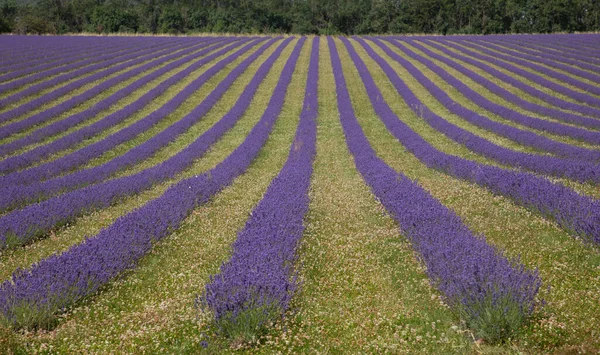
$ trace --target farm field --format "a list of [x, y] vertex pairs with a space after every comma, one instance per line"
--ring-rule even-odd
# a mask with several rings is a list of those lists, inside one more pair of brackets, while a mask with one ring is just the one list
[[600, 34], [557, 35], [304, 37], [300, 36], [107, 37], [0, 36], [0, 329], [0, 353], [265, 353], [600, 353]]

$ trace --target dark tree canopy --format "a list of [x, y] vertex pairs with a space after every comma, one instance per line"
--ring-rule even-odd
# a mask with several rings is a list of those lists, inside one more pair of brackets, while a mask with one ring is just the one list
[[29, 33], [59, 33], [78, 32], [111, 33], [118, 32], [141, 33], [185, 33], [208, 32], [252, 33], [343, 34], [433, 33], [444, 34], [539, 33], [555, 32], [600, 31], [600, 0], [0, 0], [0, 32]]

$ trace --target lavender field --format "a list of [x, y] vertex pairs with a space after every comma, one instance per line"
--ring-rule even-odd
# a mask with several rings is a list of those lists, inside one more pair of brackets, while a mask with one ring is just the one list
[[557, 34], [553, 35], [304, 37], [298, 36], [102, 37], [0, 36], [0, 337], [0, 353], [289, 353], [600, 353], [600, 34]]

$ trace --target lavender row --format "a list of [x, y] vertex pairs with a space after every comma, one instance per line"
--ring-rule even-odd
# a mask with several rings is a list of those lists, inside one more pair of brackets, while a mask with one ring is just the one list
[[24, 36], [10, 36], [2, 35], [0, 38], [0, 44], [4, 50], [0, 54], [0, 68], [5, 65], [20, 62], [28, 58], [35, 57], [39, 58], [45, 55], [45, 53], [53, 54], [60, 53], [60, 50], [72, 46], [80, 46], [84, 43], [79, 42], [70, 44], [63, 41], [57, 41], [56, 37], [49, 37], [46, 42], [41, 41], [40, 38]]
[[[564, 71], [568, 73], [593, 82], [598, 76], [595, 72], [598, 68], [599, 61], [596, 57], [600, 52], [588, 48], [582, 51], [582, 48], [577, 45], [575, 50], [572, 49], [567, 52], [558, 52], [554, 49], [548, 47], [561, 48], [565, 48], [564, 44], [560, 46], [546, 42], [539, 41], [534, 43], [521, 40], [497, 38], [490, 38], [484, 41], [480, 38], [472, 36], [466, 36], [465, 38], [461, 38], [460, 41], [470, 41], [488, 49], [492, 49], [496, 52], [508, 56], [517, 61], [521, 59], [543, 68], [540, 64], [547, 66], [546, 70], [553, 74], [559, 74], [559, 71]], [[581, 82], [580, 78], [573, 78]], [[574, 40], [569, 43], [573, 44]]]
[[[515, 41], [498, 38], [488, 39], [489, 42], [501, 46], [505, 49], [509, 49], [513, 52], [530, 56], [530, 58], [538, 58], [537, 63], [541, 60], [550, 60], [554, 63], [552, 67], [566, 71], [579, 76], [590, 74], [594, 75], [593, 72], [600, 70], [600, 60], [581, 55], [579, 55], [574, 51], [567, 53], [558, 53], [552, 48], [548, 48], [548, 45], [540, 45], [537, 43], [531, 43], [527, 41]], [[587, 72], [580, 69], [585, 69], [593, 73]]]
[[[75, 79], [70, 83], [62, 87], [56, 88], [45, 94], [13, 109], [0, 114], [0, 123], [26, 113], [42, 105], [50, 102], [71, 91], [91, 82], [86, 77], [77, 79], [77, 76], [84, 76], [97, 71], [94, 75], [104, 74], [100, 79], [116, 71], [111, 68], [115, 63], [122, 70], [128, 68], [132, 63], [121, 63], [123, 62], [137, 60], [140, 58], [145, 58], [150, 59], [158, 53], [167, 53], [171, 50], [184, 46], [188, 43], [193, 43], [193, 41], [187, 41], [186, 43], [174, 45], [172, 44], [147, 46], [142, 50], [137, 51], [133, 54], [121, 56], [108, 61], [60, 75], [54, 77], [48, 80], [32, 85], [25, 89], [6, 97], [0, 99], [0, 108], [17, 102], [29, 96], [37, 94], [41, 91], [70, 80]], [[109, 67], [107, 69], [101, 70], [105, 67]]]
[[[83, 127], [63, 137], [15, 156], [0, 161], [0, 173], [10, 173], [16, 170], [21, 169], [36, 163], [40, 160], [83, 141], [121, 122], [143, 108], [154, 99], [162, 94], [172, 86], [176, 84], [194, 71], [198, 69], [211, 60], [238, 46], [237, 40], [224, 40], [226, 41], [201, 51], [198, 55], [205, 55], [216, 48], [225, 46], [221, 50], [208, 56], [199, 60], [180, 72], [163, 81], [136, 100], [123, 108], [108, 115], [93, 124]], [[84, 119], [102, 107], [93, 106], [93, 107], [65, 119], [68, 122], [72, 120], [78, 121]], [[52, 125], [42, 128], [38, 131], [52, 130], [57, 125], [63, 125], [63, 120]], [[0, 178], [6, 183], [7, 176]], [[160, 115], [158, 119], [165, 117], [166, 113]], [[15, 174], [27, 174], [25, 171]], [[5, 145], [10, 148], [13, 143]], [[36, 137], [36, 132], [30, 136]], [[28, 140], [27, 136], [21, 140]], [[29, 179], [22, 183], [28, 183]], [[18, 140], [13, 144], [18, 144]], [[68, 159], [63, 156], [63, 160]], [[152, 118], [148, 118], [152, 120], [157, 121]]]
[[114, 38], [104, 38], [94, 37], [82, 38], [82, 42], [74, 42], [72, 37], [66, 36], [67, 42], [53, 42], [47, 37], [40, 42], [34, 45], [34, 52], [21, 51], [13, 52], [11, 59], [12, 63], [0, 68], [1, 72], [18, 66], [23, 67], [28, 64], [38, 65], [47, 62], [61, 61], [68, 55], [75, 54], [84, 51], [89, 52], [101, 48], [111, 49], [114, 45], [119, 45], [127, 43], [131, 46], [132, 44], [145, 46], [160, 42], [167, 43], [182, 43], [188, 40], [184, 38], [174, 38], [140, 37], [136, 38], [130, 37]]
[[600, 54], [600, 46], [598, 46], [598, 41], [599, 37], [598, 34], [589, 34], [589, 38], [587, 34], [578, 34], [574, 36], [572, 42], [577, 43], [582, 46], [582, 50], [590, 51], [592, 53]]
[[[583, 128], [575, 127], [545, 120], [522, 114], [516, 111], [491, 101], [459, 81], [455, 81], [455, 83], [460, 83], [460, 90], [465, 93], [478, 105], [504, 118], [528, 127], [552, 133], [577, 139], [593, 144], [600, 144], [600, 132], [587, 130]], [[523, 108], [553, 117], [566, 122], [579, 124], [584, 126], [598, 129], [600, 126], [600, 121], [598, 120], [564, 112], [532, 103], [522, 99], [516, 95], [501, 87], [489, 80], [458, 64], [449, 59], [443, 57], [434, 53], [411, 40], [407, 40], [407, 42], [431, 57], [441, 61], [465, 74], [481, 85], [489, 89], [493, 93], [521, 106]], [[406, 52], [411, 54], [413, 53], [397, 42], [391, 42], [396, 46]], [[500, 77], [506, 74], [498, 73], [491, 68], [490, 73], [496, 74]], [[444, 73], [444, 77], [450, 77], [449, 73]], [[517, 80], [513, 78], [510, 80]]]
[[[551, 36], [557, 43], [562, 46], [562, 51], [570, 51], [574, 47], [580, 51], [592, 54], [600, 54], [600, 48], [597, 44], [598, 38], [598, 34], [591, 34], [591, 37], [587, 37], [586, 34], [578, 33], [578, 34], [558, 36]], [[540, 42], [548, 42], [547, 36], [541, 36], [538, 38]]]
[[[370, 145], [355, 116], [347, 89], [337, 49], [332, 39], [328, 37], [332, 65], [335, 78], [339, 113], [347, 144], [358, 170], [375, 195], [399, 224], [424, 263], [431, 281], [442, 293], [449, 304], [462, 315], [468, 326], [472, 327], [478, 335], [483, 334], [491, 327], [506, 328], [513, 326], [500, 335], [500, 339], [485, 339], [489, 341], [498, 341], [507, 336], [519, 325], [507, 324], [511, 313], [516, 312], [524, 319], [532, 312], [541, 282], [536, 272], [531, 272], [515, 261], [510, 261], [499, 251], [487, 244], [484, 238], [475, 236], [462, 222], [460, 218], [412, 180], [394, 170], [378, 157]], [[364, 84], [371, 93], [377, 92], [372, 79]], [[387, 107], [378, 92], [378, 107]], [[349, 51], [353, 51], [348, 41], [342, 38]], [[497, 319], [486, 319], [491, 314], [497, 315]]]
[[[583, 148], [555, 141], [538, 134], [493, 121], [466, 108], [450, 98], [447, 94], [433, 83], [409, 62], [392, 51], [378, 40], [373, 39], [388, 55], [401, 64], [439, 101], [449, 110], [463, 118], [472, 124], [508, 138], [521, 144], [529, 146], [561, 156], [569, 158], [594, 162], [600, 161], [600, 151]], [[543, 128], [547, 122], [528, 116], [494, 103], [487, 99], [435, 64], [430, 60], [415, 53], [398, 42], [390, 42], [410, 57], [425, 65], [444, 80], [455, 88], [470, 101], [485, 108], [491, 112], [509, 120], [536, 128]], [[451, 63], [444, 58], [433, 53], [425, 52], [435, 58]], [[584, 131], [586, 135], [594, 137], [594, 133]], [[535, 125], [539, 121], [543, 125]], [[578, 131], [569, 127], [568, 130]], [[491, 81], [489, 85], [495, 85]], [[595, 164], [589, 168], [595, 168]], [[597, 138], [595, 142], [600, 142]]]
[[[545, 178], [528, 173], [500, 168], [471, 161], [439, 151], [398, 118], [384, 101], [380, 92], [364, 63], [352, 48], [347, 48], [360, 74], [375, 111], [392, 134], [414, 155], [427, 166], [444, 172], [453, 177], [475, 183], [490, 190], [494, 193], [508, 197], [517, 203], [535, 211], [554, 221], [563, 228], [573, 233], [586, 241], [597, 245], [600, 244], [600, 202], [557, 183], [553, 183]], [[428, 122], [439, 121], [443, 119], [436, 115], [413, 94], [402, 80], [389, 66], [382, 68], [402, 98], [414, 113]]]
[[[101, 140], [86, 146], [74, 152], [52, 161], [24, 170], [11, 173], [0, 177], [1, 186], [23, 185], [42, 180], [64, 173], [77, 167], [102, 154], [118, 145], [128, 141], [148, 130], [174, 111], [190, 96], [199, 89], [213, 76], [244, 52], [248, 50], [251, 46], [246, 46], [243, 52], [237, 51], [218, 62], [194, 80], [165, 104], [145, 117]], [[150, 100], [163, 93], [170, 87], [178, 82], [194, 71], [215, 59], [227, 53], [240, 44], [234, 43], [201, 59], [184, 70], [171, 77], [149, 91], [136, 101], [102, 120], [95, 128], [105, 124], [110, 124], [112, 120], [120, 121], [144, 107]], [[57, 144], [45, 146], [51, 149], [56, 148]], [[67, 140], [59, 140], [61, 144]]]
[[[590, 97], [570, 89], [558, 83], [546, 79], [541, 76], [506, 62], [496, 59], [493, 52], [488, 51], [490, 56], [483, 55], [479, 53], [472, 51], [467, 48], [469, 43], [462, 43], [467, 47], [459, 46], [451, 41], [431, 41], [427, 44], [436, 42], [455, 49], [461, 53], [480, 60], [484, 63], [492, 63], [499, 67], [509, 71], [529, 80], [560, 93], [573, 98], [577, 101], [583, 102], [587, 99], [581, 96]], [[587, 106], [583, 104], [579, 104], [557, 98], [556, 96], [547, 94], [513, 78], [513, 81], [518, 83], [512, 85], [521, 89], [532, 95], [541, 99], [552, 105], [596, 117], [600, 117], [598, 108]], [[455, 53], [451, 52], [453, 57]], [[479, 50], [485, 51], [483, 48]]]
[[[79, 54], [84, 53], [87, 55], [91, 53], [101, 53], [109, 48], [114, 48], [108, 43], [97, 43], [91, 42], [84, 46], [80, 44], [68, 46], [52, 51], [46, 51], [41, 48], [38, 52], [38, 56], [31, 55], [27, 55], [17, 61], [4, 65], [0, 64], [0, 73], [4, 73], [0, 77], [1, 79], [12, 72], [25, 69], [33, 69], [33, 71], [37, 71], [52, 67], [61, 64], [65, 57], [72, 61], [77, 60], [82, 60], [75, 57], [80, 57]], [[120, 42], [116, 42], [116, 46], [120, 44]]]
[[[584, 83], [567, 75], [556, 72], [531, 62], [489, 50], [466, 41], [459, 41], [460, 43], [469, 48], [475, 49], [488, 55], [478, 55], [476, 56], [487, 62], [495, 64], [534, 82], [571, 98], [579, 102], [600, 108], [600, 99], [590, 95], [573, 90], [561, 84], [545, 78], [528, 70], [519, 68], [509, 63], [515, 63], [525, 67], [533, 69], [538, 72], [553, 78], [560, 80], [565, 83], [581, 88], [587, 92], [596, 94], [600, 94], [600, 88], [591, 84]], [[452, 44], [451, 47], [459, 48], [461, 52], [466, 53], [465, 48]], [[506, 61], [504, 63], [500, 58]]]
[[297, 249], [304, 230], [303, 219], [308, 209], [309, 200], [308, 193], [312, 171], [312, 163], [316, 150], [316, 121], [318, 110], [318, 63], [319, 37], [315, 37], [312, 42], [312, 48], [303, 106], [297, 131], [285, 165], [269, 186], [261, 201], [253, 210], [243, 230], [238, 233], [237, 239], [234, 243], [232, 256], [229, 261], [221, 266], [219, 274], [211, 276], [203, 294], [199, 299], [200, 303], [214, 315], [217, 323], [242, 321], [240, 315], [249, 312], [273, 311], [261, 320], [262, 324], [272, 320], [268, 317], [281, 317], [288, 308], [289, 302], [298, 286], [294, 271]]
[[[85, 85], [127, 68], [134, 64], [133, 60], [138, 60], [142, 57], [148, 60], [155, 58], [158, 53], [166, 53], [180, 46], [162, 45], [144, 49], [133, 54], [117, 57], [110, 60], [83, 68], [57, 76], [51, 79], [31, 86], [10, 96], [0, 99], [0, 107], [4, 107], [9, 104], [16, 102], [28, 96], [36, 94], [45, 89], [73, 79], [75, 80], [64, 86], [55, 89], [43, 95], [25, 103], [13, 109], [0, 114], [0, 123], [4, 122], [31, 111], [45, 104], [50, 103], [64, 95]], [[77, 79], [77, 77], [91, 73], [95, 72], [91, 75]]]
[[[550, 67], [564, 71], [572, 75], [594, 82], [600, 82], [600, 75], [594, 74], [600, 68], [590, 64], [581, 63], [576, 65], [588, 70], [577, 69], [571, 65], [560, 64], [559, 62], [570, 64], [578, 63], [564, 57], [546, 53], [542, 56], [538, 55], [535, 51], [528, 50], [520, 46], [506, 42], [495, 40], [494, 39], [483, 41], [479, 39], [473, 39], [472, 42], [495, 50], [508, 55], [515, 61], [521, 63], [515, 59], [520, 58], [528, 62], [530, 67], [538, 71], [543, 68], [546, 75], [552, 76], [569, 83], [572, 81], [574, 85], [582, 88], [587, 91], [591, 87], [594, 94], [600, 93], [600, 89], [592, 85], [585, 84], [579, 79], [573, 78], [568, 75], [562, 74], [555, 70], [546, 68], [537, 63], [540, 63]], [[497, 45], [498, 41], [503, 46]]]
[[[569, 39], [560, 41], [558, 36], [545, 36], [539, 37], [535, 42], [532, 37], [526, 39], [527, 43], [541, 46], [553, 49], [558, 53], [567, 55], [571, 53], [581, 57], [585, 57], [592, 60], [600, 62], [597, 58], [600, 53], [600, 48], [595, 48], [588, 46], [591, 44], [578, 35], [569, 37]], [[595, 40], [597, 41], [598, 37], [596, 36]]]
[[[595, 108], [563, 100], [555, 96], [543, 92], [524, 83], [517, 78], [506, 74], [486, 64], [460, 54], [455, 53], [436, 43], [430, 42], [427, 44], [444, 53], [445, 57], [436, 54], [419, 44], [413, 41], [411, 44], [425, 53], [429, 56], [440, 60], [465, 74], [480, 84], [486, 87], [491, 91], [500, 95], [508, 101], [528, 110], [563, 121], [575, 123], [593, 128], [597, 121], [596, 119], [562, 111], [555, 109], [532, 103], [523, 99], [489, 80], [488, 80], [448, 58], [457, 58], [463, 61], [479, 68], [492, 75], [496, 78], [524, 91], [532, 96], [537, 97], [556, 107], [580, 113], [587, 116], [600, 117], [600, 109]], [[478, 56], [475, 52], [463, 50], [464, 53], [473, 56]]]
[[[520, 46], [524, 46], [528, 49], [526, 53], [540, 56], [544, 56], [548, 54], [560, 60], [566, 59], [575, 61], [572, 63], [577, 66], [580, 62], [594, 64], [597, 66], [591, 66], [592, 70], [598, 70], [600, 65], [600, 59], [596, 56], [600, 55], [600, 52], [590, 53], [590, 51], [582, 51], [581, 46], [570, 46], [567, 44], [559, 44], [554, 42], [550, 42], [545, 40], [532, 42], [532, 40], [528, 38], [522, 39], [506, 38], [506, 43], [516, 44]], [[504, 43], [503, 39], [498, 43]], [[564, 51], [566, 49], [569, 51]]]
[[[122, 54], [128, 53], [138, 48], [145, 48], [141, 45], [132, 48], [131, 44], [123, 43], [107, 48], [104, 46], [95, 50], [90, 52], [78, 51], [74, 54], [69, 55], [65, 53], [64, 57], [59, 61], [51, 62], [53, 63], [46, 62], [36, 66], [30, 63], [20, 70], [14, 70], [6, 74], [0, 75], [0, 82], [11, 80], [31, 74], [30, 76], [16, 80], [21, 83], [17, 87], [58, 74], [82, 67], [102, 60]], [[0, 93], [5, 92], [2, 88], [9, 83], [4, 84], [0, 84]], [[6, 90], [7, 91], [15, 87], [13, 87]]]
[[[0, 59], [0, 71], [4, 71], [6, 67], [23, 64], [24, 61], [42, 60], [47, 57], [50, 60], [58, 59], [62, 58], [61, 54], [77, 48], [91, 48], [101, 46], [110, 47], [113, 42], [105, 38], [95, 38], [90, 42], [90, 38], [76, 37], [37, 37], [38, 41], [30, 42], [33, 37], [21, 36], [1, 36], [0, 41], [5, 50], [1, 54], [7, 54]], [[29, 46], [23, 46], [19, 47], [7, 42], [8, 39], [14, 37], [19, 44], [29, 41]], [[113, 38], [115, 44], [127, 43], [131, 39], [123, 38], [118, 39]]]
[[65, 53], [69, 55], [76, 53], [78, 48], [85, 50], [93, 50], [93, 48], [107, 48], [110, 44], [106, 42], [94, 42], [70, 44], [63, 43], [59, 45], [55, 43], [53, 48], [47, 48], [53, 44], [52, 40], [44, 46], [40, 46], [34, 51], [29, 48], [19, 48], [10, 44], [5, 41], [6, 37], [0, 37], [0, 44], [4, 49], [0, 58], [0, 73], [6, 73], [15, 70], [26, 68], [27, 66], [43, 64], [45, 58], [49, 62], [60, 61], [62, 58], [61, 53]]
[[[176, 175], [184, 170], [200, 157], [226, 132], [236, 123], [246, 110], [259, 86], [282, 51], [291, 39], [288, 39], [278, 46], [274, 53], [264, 62], [231, 110], [213, 126], [180, 152], [159, 164], [135, 174], [79, 189], [21, 209], [0, 217], [0, 236], [7, 236], [13, 245], [21, 245], [57, 226], [68, 222], [83, 214], [108, 206], [124, 197], [136, 194]], [[203, 117], [242, 73], [269, 47], [279, 39], [275, 38], [266, 43], [236, 67], [211, 93], [206, 99], [180, 121], [143, 144], [133, 149], [124, 156], [118, 157], [103, 165], [41, 183], [23, 187], [4, 188], [1, 199], [2, 206], [9, 206], [45, 197], [53, 193], [73, 189], [81, 185], [100, 181], [120, 166], [147, 155], [149, 151], [155, 151], [157, 146], [162, 147]]]
[[[95, 236], [59, 255], [54, 255], [45, 259], [26, 270], [14, 272], [13, 277], [0, 285], [0, 322], [13, 327], [43, 327], [52, 323], [56, 314], [75, 302], [96, 292], [102, 285], [106, 284], [124, 271], [135, 266], [136, 262], [151, 250], [153, 243], [167, 236], [176, 229], [192, 210], [207, 201], [245, 171], [264, 145], [281, 110], [287, 88], [297, 61], [303, 41], [299, 41], [288, 60], [265, 112], [259, 122], [236, 150], [209, 172], [182, 181], [172, 186], [160, 197], [124, 216]], [[35, 319], [22, 317], [23, 309], [27, 314], [36, 315]]]
[[83, 44], [81, 40], [70, 43], [70, 44], [60, 40], [55, 36], [51, 36], [44, 41], [43, 42], [41, 36], [35, 36], [13, 35], [9, 36], [5, 35], [0, 35], [0, 44], [4, 50], [0, 54], [0, 66], [8, 63], [19, 62], [31, 56], [40, 56], [47, 52], [52, 53], [56, 51], [60, 51], [62, 48], [74, 45], [81, 45]]
[[58, 114], [64, 112], [68, 109], [93, 98], [104, 91], [137, 75], [151, 70], [167, 61], [182, 57], [184, 57], [160, 69], [150, 72], [124, 88], [119, 90], [91, 107], [85, 110], [38, 129], [19, 139], [0, 145], [0, 157], [9, 154], [29, 144], [36, 143], [49, 136], [60, 133], [93, 117], [102, 111], [108, 109], [114, 104], [149, 82], [169, 71], [174, 69], [192, 60], [228, 43], [227, 41], [219, 43], [199, 52], [198, 50], [209, 46], [214, 41], [207, 41], [189, 47], [177, 52], [153, 60], [103, 82], [86, 91], [55, 106], [27, 118], [0, 128], [1, 133], [3, 128], [18, 131], [31, 127], [49, 120]]
[[[65, 77], [73, 78], [94, 69], [88, 69], [91, 68], [98, 67], [102, 68], [104, 62], [117, 58], [139, 52], [139, 51], [147, 48], [149, 46], [143, 45], [139, 45], [132, 48], [126, 44], [124, 44], [112, 50], [102, 52], [101, 55], [63, 66], [40, 72], [5, 83], [0, 84], [0, 94], [17, 89], [23, 86], [60, 74]], [[80, 73], [73, 76], [74, 75], [70, 72]], [[63, 63], [69, 60], [67, 59], [63, 59]]]
[[589, 40], [591, 38], [586, 39], [584, 34], [562, 35], [552, 34], [554, 35], [544, 35], [514, 36], [516, 41], [527, 41], [530, 43], [535, 43], [547, 47], [553, 47], [558, 53], [572, 53], [586, 55], [589, 57], [594, 58], [596, 54], [600, 54], [600, 48], [594, 46], [598, 39], [598, 35], [594, 35], [591, 43]]

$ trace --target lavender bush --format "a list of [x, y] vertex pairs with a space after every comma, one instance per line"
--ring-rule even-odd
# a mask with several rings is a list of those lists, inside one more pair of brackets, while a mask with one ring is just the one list
[[[576, 68], [571, 65], [556, 63], [557, 59], [572, 65], [574, 61], [569, 60], [563, 56], [557, 56], [547, 53], [542, 56], [530, 55], [533, 51], [529, 51], [521, 46], [509, 44], [504, 42], [502, 47], [494, 44], [498, 42], [494, 39], [490, 40], [482, 41], [478, 38], [469, 38], [470, 42], [493, 49], [498, 52], [505, 53], [511, 58], [513, 62], [522, 65], [528, 63], [527, 67], [531, 68], [550, 77], [552, 77], [596, 95], [600, 94], [600, 87], [584, 82], [572, 76], [577, 76], [593, 83], [600, 81], [600, 75], [593, 73], [600, 68], [593, 65], [586, 65], [579, 62], [579, 65], [585, 67], [588, 71]], [[571, 75], [561, 73], [553, 69], [549, 69], [536, 63], [538, 63], [567, 72]], [[596, 100], [596, 107], [600, 100]], [[519, 51], [513, 50], [518, 48]]]
[[[538, 41], [532, 42], [530, 38], [525, 38], [519, 39], [511, 36], [507, 38], [500, 38], [491, 40], [501, 45], [508, 44], [512, 44], [511, 48], [538, 57], [550, 58], [556, 61], [573, 65], [593, 71], [600, 70], [600, 59], [591, 55], [587, 52], [581, 51], [581, 47], [576, 49], [572, 46], [552, 42], [548, 42], [548, 38]], [[596, 57], [600, 52], [595, 53]], [[568, 50], [566, 53], [564, 50]]]
[[[63, 44], [62, 46], [57, 44], [52, 50], [49, 48], [39, 48], [37, 54], [27, 53], [26, 58], [22, 57], [26, 53], [25, 49], [20, 55], [18, 60], [6, 61], [0, 60], [0, 80], [6, 80], [6, 74], [11, 75], [11, 73], [27, 69], [31, 72], [41, 71], [58, 66], [69, 64], [76, 61], [83, 60], [89, 56], [104, 54], [111, 49], [117, 48], [126, 43], [122, 38], [120, 41], [116, 40], [114, 47], [105, 42], [99, 41], [97, 42], [91, 41], [86, 44], [80, 43], [68, 45]], [[4, 48], [11, 45], [7, 43], [2, 43]], [[12, 48], [13, 52], [17, 48]], [[68, 61], [64, 60], [68, 57]], [[10, 51], [10, 48], [5, 51]]]
[[[227, 76], [202, 102], [183, 118], [156, 135], [125, 153], [112, 159], [104, 164], [85, 169], [79, 170], [70, 174], [56, 177], [45, 181], [34, 182], [28, 185], [10, 185], [0, 189], [0, 210], [10, 209], [21, 206], [34, 201], [41, 201], [58, 193], [65, 192], [102, 181], [108, 178], [114, 173], [147, 158], [160, 149], [165, 147], [194, 124], [198, 122], [223, 95], [239, 75], [274, 42], [280, 38], [274, 38], [254, 52], [234, 69]], [[177, 164], [177, 168], [167, 168], [171, 163], [163, 162], [161, 169], [166, 173], [160, 174], [154, 173], [152, 181], [156, 182], [171, 175], [170, 171], [180, 171], [181, 167], [186, 165]], [[251, 48], [258, 42], [265, 41], [260, 39], [246, 45], [232, 55], [240, 55]], [[193, 144], [196, 150], [195, 154], [196, 158], [201, 155], [206, 147], [201, 148]], [[170, 161], [179, 159], [174, 156]], [[78, 209], [71, 209], [75, 214]], [[233, 116], [231, 113], [225, 117]], [[208, 131], [214, 131], [214, 127]], [[112, 195], [107, 192], [106, 196]], [[129, 189], [121, 189], [125, 191]]]
[[[600, 99], [594, 97], [583, 93], [578, 92], [556, 82], [545, 78], [540, 75], [505, 62], [501, 61], [500, 58], [513, 63], [537, 70], [543, 74], [547, 74], [552, 77], [551, 72], [542, 66], [523, 60], [517, 59], [511, 56], [503, 55], [465, 41], [458, 42], [463, 44], [468, 48], [476, 49], [488, 55], [482, 55], [469, 50], [464, 47], [458, 46], [451, 41], [441, 42], [451, 47], [459, 49], [461, 52], [489, 63], [492, 63], [515, 74], [523, 77], [545, 87], [572, 98], [577, 101], [599, 107], [600, 103]], [[566, 76], [560, 76], [560, 80], [573, 85], [573, 84], [582, 83], [572, 77]]]
[[[0, 246], [22, 245], [54, 228], [70, 221], [83, 214], [106, 207], [122, 198], [138, 193], [178, 174], [200, 157], [228, 130], [237, 122], [249, 105], [257, 89], [284, 48], [291, 39], [284, 41], [258, 70], [232, 109], [217, 123], [179, 153], [159, 164], [135, 174], [93, 185], [35, 204], [0, 217]], [[277, 39], [273, 39], [245, 60], [227, 76], [204, 101], [179, 122], [128, 153], [105, 164], [39, 184], [5, 190], [11, 191], [12, 195], [6, 194], [6, 203], [12, 206], [19, 196], [28, 201], [33, 198], [21, 195], [32, 193], [34, 197], [46, 193], [57, 192], [63, 189], [74, 188], [83, 181], [90, 183], [112, 171], [122, 163], [127, 161], [120, 158], [136, 158], [153, 150], [156, 145], [162, 146], [175, 137], [204, 116], [246, 68]]]
[[[581, 182], [600, 182], [600, 167], [595, 163], [555, 157], [518, 152], [495, 144], [453, 124], [436, 115], [423, 116], [428, 124], [451, 139], [477, 153], [507, 165], [543, 174], [560, 177], [566, 177]], [[598, 151], [588, 150], [555, 142], [536, 135], [530, 132], [524, 132], [509, 126], [503, 126], [494, 122], [463, 107], [449, 98], [447, 94], [436, 86], [410, 63], [392, 52], [375, 38], [375, 43], [386, 49], [388, 54], [398, 61], [430, 91], [434, 97], [443, 103], [448, 109], [475, 124], [490, 129], [504, 128], [503, 132], [507, 132], [520, 139], [531, 138], [525, 142], [531, 144], [540, 141], [545, 145], [537, 145], [538, 148], [551, 147], [563, 155], [570, 152], [572, 158], [582, 151], [588, 156], [598, 158]], [[397, 82], [397, 76], [389, 64], [372, 50], [361, 38], [355, 39], [361, 43], [367, 52], [382, 68], [395, 84], [398, 91], [405, 90], [410, 90], [404, 83]], [[411, 97], [416, 97], [411, 91]]]
[[[117, 46], [127, 43], [131, 46], [132, 37], [113, 38], [101, 37], [95, 37], [93, 41], [90, 41], [90, 37], [79, 36], [75, 37], [71, 36], [46, 36], [42, 37], [24, 36], [14, 35], [10, 37], [4, 35], [0, 40], [4, 49], [0, 55], [0, 73], [3, 73], [29, 66], [29, 62], [34, 65], [44, 63], [64, 60], [65, 54], [71, 54], [80, 51], [93, 51], [98, 50], [105, 51], [113, 47], [113, 43]], [[150, 38], [135, 38], [137, 42], [146, 42]], [[162, 38], [163, 41], [168, 42], [168, 38]]]
[[[68, 57], [63, 59], [64, 66], [57, 66], [53, 69], [49, 70], [36, 72], [28, 76], [13, 80], [15, 78], [10, 74], [5, 74], [6, 79], [2, 81], [9, 81], [0, 84], [0, 94], [17, 89], [30, 83], [46, 79], [55, 75], [68, 73], [69, 71], [81, 68], [93, 64], [97, 64], [101, 65], [113, 58], [128, 55], [139, 52], [148, 46], [140, 43], [133, 46], [128, 46], [125, 44], [117, 45], [114, 49], [105, 51], [100, 55], [70, 64], [66, 63], [70, 61]], [[16, 74], [20, 76], [18, 72]]]
[[[600, 110], [598, 109], [572, 102], [566, 101], [554, 96], [547, 94], [524, 83], [517, 78], [506, 74], [488, 65], [472, 59], [466, 56], [455, 53], [433, 42], [429, 43], [431, 46], [444, 53], [444, 55], [438, 55], [415, 42], [409, 42], [430, 57], [439, 60], [452, 67], [481, 85], [485, 87], [493, 93], [518, 106], [524, 109], [565, 122], [571, 123], [584, 126], [591, 128], [598, 128], [598, 120], [592, 117], [600, 117]], [[482, 69], [496, 78], [524, 91], [531, 95], [539, 98], [556, 107], [569, 110], [575, 112], [580, 112], [578, 114], [562, 111], [558, 109], [537, 104], [530, 102], [507, 90], [449, 58], [457, 58], [469, 64], [473, 65]]]
[[[36, 94], [43, 90], [70, 80], [77, 79], [71, 83], [68, 90], [63, 87], [54, 89], [50, 92], [8, 111], [4, 112], [0, 114], [0, 122], [5, 122], [64, 95], [73, 90], [114, 73], [127, 68], [130, 64], [124, 62], [154, 53], [158, 50], [176, 47], [173, 43], [167, 45], [163, 44], [155, 44], [144, 46], [132, 54], [125, 54], [117, 57], [113, 56], [102, 62], [69, 72], [55, 76], [42, 82], [35, 84], [6, 97], [0, 99], [0, 108], [3, 108], [28, 96]], [[15, 89], [19, 86], [10, 81], [5, 89], [11, 86], [11, 89]], [[95, 71], [99, 71], [90, 76], [76, 79], [81, 76]], [[49, 101], [48, 102], [48, 98], [53, 98]], [[151, 59], [149, 56], [146, 60]]]
[[[2, 139], [44, 122], [84, 102], [106, 90], [111, 86], [114, 85], [114, 81], [110, 80], [102, 83], [91, 88], [85, 92], [49, 108], [39, 113], [0, 127], [0, 139]], [[112, 73], [102, 71], [76, 81], [65, 86], [24, 104], [10, 111], [4, 113], [0, 117], [5, 118], [9, 117], [14, 119], [14, 115], [26, 113], [34, 108], [32, 106], [38, 105], [42, 100], [48, 103], [54, 100], [66, 90], [75, 90], [83, 82], [92, 82], [103, 78]], [[153, 59], [157, 56], [164, 55], [172, 52], [174, 48], [168, 50], [158, 51], [143, 57], [139, 58], [131, 63], [122, 63], [106, 70], [113, 72], [125, 69], [132, 65], [139, 64]], [[210, 51], [205, 49], [205, 53]]]
[[298, 128], [287, 161], [278, 175], [271, 183], [263, 198], [253, 210], [243, 230], [238, 233], [238, 239], [234, 242], [231, 259], [221, 266], [220, 273], [212, 276], [203, 293], [196, 301], [213, 314], [218, 331], [228, 337], [248, 341], [257, 339], [269, 324], [274, 322], [286, 312], [290, 300], [299, 285], [294, 270], [296, 258], [296, 250], [304, 230], [303, 219], [308, 207], [308, 192], [312, 170], [312, 163], [316, 148], [316, 121], [318, 110], [318, 63], [319, 37], [315, 37], [312, 42], [312, 48], [303, 107]]
[[[61, 61], [48, 62], [42, 61], [42, 65], [36, 65], [35, 60], [27, 59], [25, 63], [21, 63], [22, 68], [17, 69], [13, 67], [8, 73], [0, 75], [0, 82], [8, 81], [31, 74], [27, 79], [23, 78], [18, 80], [23, 86], [31, 82], [42, 80], [48, 77], [75, 69], [110, 58], [110, 56], [117, 56], [140, 49], [140, 44], [145, 45], [142, 43], [137, 43], [133, 45], [121, 42], [110, 48], [103, 46], [92, 51], [88, 51], [82, 50], [71, 53], [65, 52]], [[1, 88], [5, 84], [0, 84]]]

